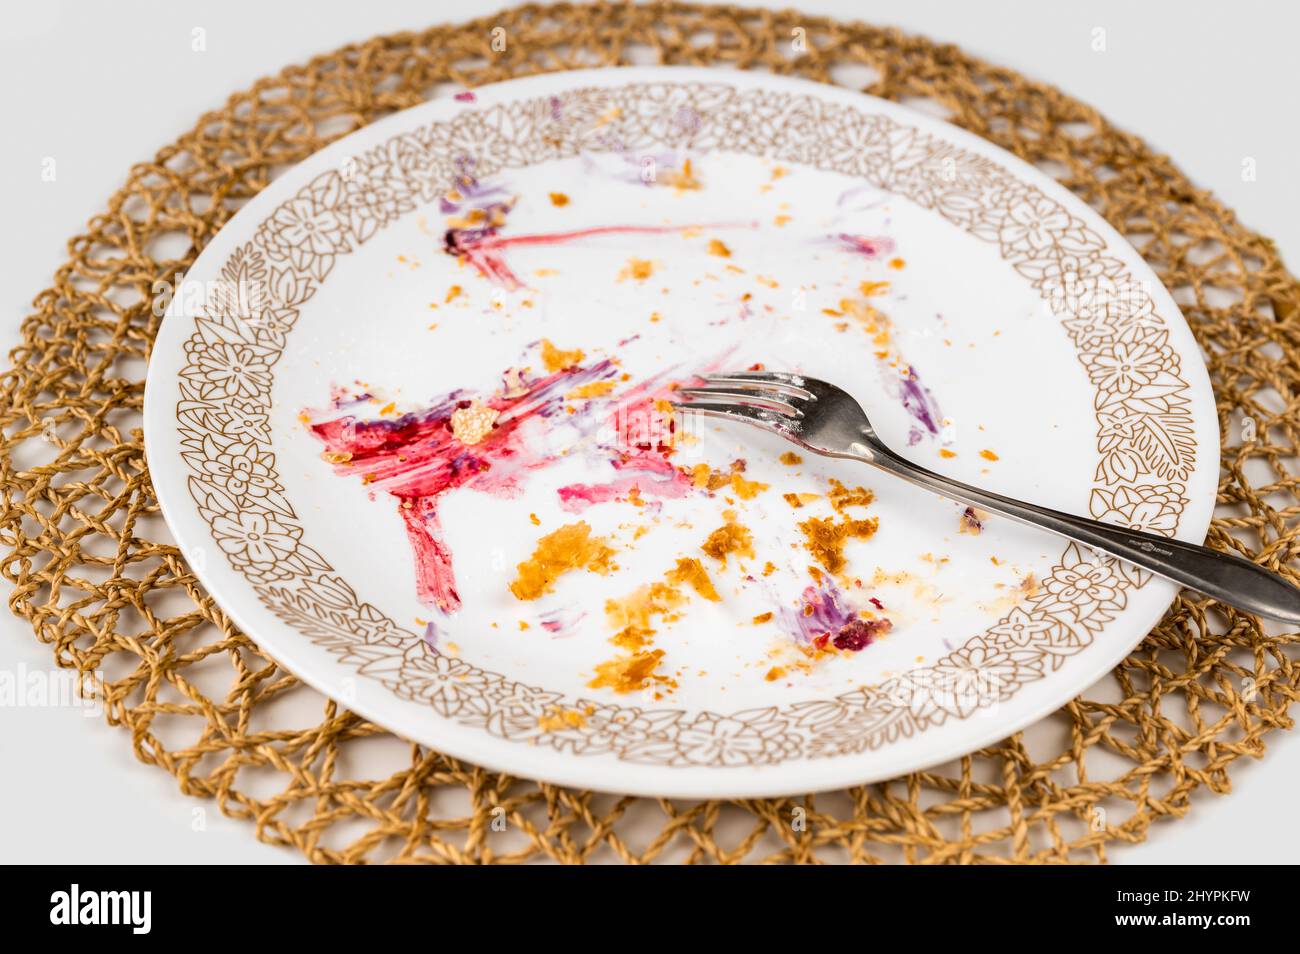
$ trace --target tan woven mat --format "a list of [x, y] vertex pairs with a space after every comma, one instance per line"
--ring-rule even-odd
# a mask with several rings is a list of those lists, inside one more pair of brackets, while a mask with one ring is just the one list
[[1300, 685], [1293, 635], [1269, 638], [1253, 618], [1186, 596], [1109, 679], [1035, 729], [938, 770], [814, 798], [700, 804], [599, 795], [502, 777], [400, 741], [316, 694], [259, 653], [202, 591], [164, 533], [146, 469], [140, 428], [145, 361], [158, 324], [151, 301], [156, 285], [183, 271], [234, 212], [276, 174], [346, 132], [446, 90], [550, 70], [614, 63], [725, 64], [848, 83], [878, 96], [942, 107], [953, 121], [1056, 175], [1133, 241], [1180, 303], [1208, 357], [1224, 438], [1219, 512], [1209, 542], [1284, 569], [1296, 551], [1300, 495], [1294, 475], [1300, 375], [1300, 288], [1272, 247], [1145, 145], [1058, 91], [922, 39], [795, 14], [676, 4], [523, 7], [468, 24], [373, 39], [288, 69], [236, 95], [151, 160], [132, 168], [127, 182], [69, 246], [70, 258], [37, 300], [2, 386], [3, 573], [14, 585], [11, 604], [65, 667], [101, 673], [108, 720], [129, 730], [138, 758], [177, 776], [181, 789], [252, 823], [260, 840], [294, 847], [315, 861], [734, 861], [899, 860], [927, 862], [1104, 860], [1110, 843], [1141, 841], [1153, 820], [1184, 815], [1197, 788], [1226, 793], [1233, 762], [1262, 753], [1267, 732], [1292, 726], [1286, 712]]

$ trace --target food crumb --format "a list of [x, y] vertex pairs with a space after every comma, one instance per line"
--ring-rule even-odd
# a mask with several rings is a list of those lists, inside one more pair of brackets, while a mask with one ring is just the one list
[[591, 527], [584, 520], [573, 524], [565, 525], [540, 539], [531, 558], [517, 565], [517, 578], [508, 585], [513, 595], [520, 600], [535, 600], [545, 593], [553, 591], [555, 581], [564, 573], [579, 568], [602, 575], [608, 574], [612, 568], [610, 561], [615, 553], [604, 538], [592, 536]]
[[670, 185], [679, 190], [697, 190], [701, 188], [701, 183], [694, 173], [691, 159], [685, 159], [681, 170], [673, 174], [669, 181]]
[[848, 564], [843, 552], [845, 546], [851, 538], [868, 539], [876, 532], [878, 521], [874, 518], [860, 519], [846, 516], [837, 521], [833, 518], [811, 518], [802, 522], [798, 526], [805, 536], [805, 547], [817, 562], [831, 574], [839, 574]]
[[798, 509], [802, 507], [806, 504], [815, 500], [820, 499], [820, 495], [813, 493], [792, 493], [783, 494], [783, 499], [793, 508]]
[[862, 651], [879, 636], [888, 633], [892, 628], [892, 624], [888, 619], [866, 620], [851, 620], [841, 628], [831, 642], [837, 649], [854, 652]]
[[614, 381], [605, 380], [590, 382], [573, 389], [565, 394], [565, 398], [570, 400], [595, 398], [609, 395], [616, 386]]
[[617, 276], [620, 281], [630, 278], [640, 281], [644, 281], [653, 275], [655, 270], [655, 265], [653, 261], [644, 259], [631, 258]]
[[721, 598], [708, 575], [701, 562], [696, 558], [684, 557], [678, 559], [676, 567], [668, 572], [667, 577], [673, 583], [688, 583], [700, 596], [709, 601], [718, 602]]
[[961, 514], [959, 522], [959, 532], [977, 535], [983, 530], [983, 521], [987, 518], [988, 514], [968, 506]]
[[670, 679], [654, 674], [664, 654], [664, 650], [656, 649], [612, 660], [599, 664], [595, 667], [596, 677], [587, 683], [590, 688], [610, 688], [619, 693], [628, 693], [640, 690], [657, 683], [672, 684]]
[[565, 351], [558, 348], [547, 339], [542, 339], [541, 346], [541, 355], [543, 363], [547, 371], [552, 373], [561, 371], [578, 364], [584, 359], [585, 353], [580, 349]]
[[718, 560], [721, 565], [726, 566], [728, 554], [734, 553], [752, 558], [754, 557], [752, 534], [747, 528], [737, 522], [737, 514], [732, 510], [726, 510], [723, 515], [725, 523], [710, 534], [701, 548], [706, 554]]
[[481, 443], [495, 428], [499, 414], [497, 410], [476, 400], [463, 407], [458, 407], [451, 415], [450, 421], [453, 434], [458, 441], [468, 447]]
[[538, 721], [539, 728], [543, 731], [549, 732], [562, 730], [568, 728], [579, 729], [585, 727], [587, 720], [585, 712], [574, 709], [564, 709], [557, 707], [548, 707]]

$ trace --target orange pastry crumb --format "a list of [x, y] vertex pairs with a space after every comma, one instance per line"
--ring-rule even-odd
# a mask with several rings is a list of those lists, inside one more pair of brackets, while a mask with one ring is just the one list
[[560, 371], [578, 364], [584, 359], [585, 355], [581, 349], [566, 351], [559, 349], [547, 339], [543, 339], [541, 343], [541, 355], [543, 363], [547, 371], [552, 373]]
[[718, 239], [715, 238], [710, 240], [708, 247], [708, 253], [715, 256], [726, 258], [731, 257], [731, 252], [727, 245]]
[[831, 486], [829, 497], [832, 507], [838, 512], [843, 512], [845, 508], [852, 506], [869, 506], [874, 500], [874, 492], [860, 486], [850, 489], [833, 477], [830, 482]]
[[781, 463], [790, 466], [800, 465], [804, 459], [799, 455], [791, 451], [786, 451], [780, 455], [779, 459]]
[[656, 649], [651, 651], [638, 653], [601, 663], [595, 667], [596, 675], [587, 685], [591, 688], [610, 688], [619, 693], [635, 692], [655, 683], [671, 683], [667, 678], [654, 674], [664, 654], [663, 650]]
[[707, 554], [718, 560], [721, 565], [726, 566], [728, 554], [734, 553], [754, 558], [752, 534], [747, 528], [738, 523], [735, 511], [727, 510], [723, 514], [725, 522], [723, 526], [713, 531], [700, 548]]
[[694, 174], [691, 160], [688, 159], [684, 161], [682, 169], [674, 174], [669, 180], [669, 184], [680, 190], [697, 190], [701, 188], [701, 183]]
[[622, 599], [608, 599], [605, 606], [607, 621], [616, 632], [610, 641], [621, 648], [633, 651], [639, 651], [649, 645], [655, 632], [652, 623], [656, 615], [670, 622], [677, 618], [676, 610], [686, 601], [680, 589], [669, 583], [655, 582], [640, 587]]
[[805, 536], [805, 547], [819, 564], [832, 574], [839, 574], [848, 565], [842, 551], [850, 538], [869, 539], [876, 531], [879, 522], [874, 518], [861, 519], [845, 517], [838, 521], [831, 518], [811, 518], [800, 523], [799, 527]]
[[565, 395], [566, 399], [585, 399], [606, 396], [615, 388], [615, 382], [606, 380], [590, 382], [573, 389]]
[[751, 499], [764, 490], [768, 489], [769, 485], [761, 482], [749, 480], [743, 477], [740, 470], [733, 470], [730, 476], [731, 489], [742, 499], [746, 500]]
[[552, 204], [557, 207], [563, 207], [570, 203], [569, 197], [563, 193], [553, 192], [549, 194], [549, 198]]
[[987, 460], [996, 461], [1000, 459], [996, 453], [990, 449], [984, 449], [980, 451], [980, 456]]
[[667, 577], [670, 582], [679, 583], [688, 583], [702, 597], [707, 600], [716, 602], [722, 600], [701, 562], [696, 558], [683, 557], [677, 560], [676, 567], [668, 572]]
[[652, 261], [643, 259], [631, 258], [620, 272], [618, 278], [622, 280], [630, 278], [640, 281], [645, 280], [652, 276], [656, 268]]
[[787, 493], [782, 496], [788, 504], [793, 508], [797, 509], [802, 507], [806, 504], [815, 500], [820, 499], [820, 495], [812, 493]]
[[585, 727], [587, 720], [586, 714], [576, 709], [564, 709], [557, 707], [549, 707], [538, 721], [539, 728], [548, 732], [572, 728], [576, 729]]
[[603, 575], [611, 571], [611, 560], [615, 552], [603, 538], [592, 536], [590, 526], [584, 521], [563, 526], [539, 540], [532, 557], [517, 565], [517, 576], [509, 588], [516, 598], [522, 600], [535, 600], [545, 593], [553, 591], [555, 581], [564, 573], [574, 569], [582, 569]]

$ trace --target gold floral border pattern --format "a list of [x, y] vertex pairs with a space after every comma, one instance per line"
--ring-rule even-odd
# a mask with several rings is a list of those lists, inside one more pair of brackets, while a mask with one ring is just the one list
[[[1090, 505], [1092, 516], [1172, 536], [1177, 527], [1195, 454], [1187, 384], [1150, 297], [1119, 260], [1105, 254], [1106, 242], [1061, 204], [992, 161], [889, 118], [809, 95], [763, 90], [740, 91], [724, 83], [636, 83], [478, 108], [400, 135], [319, 176], [277, 208], [223, 265], [219, 292], [196, 315], [176, 411], [190, 494], [228, 561], [279, 619], [403, 698], [427, 704], [440, 716], [509, 739], [571, 752], [660, 765], [733, 767], [840, 755], [874, 749], [1002, 701], [1084, 649], [1150, 575], [1069, 544], [1039, 591], [991, 628], [927, 667], [829, 699], [727, 714], [632, 707], [585, 699], [573, 700], [438, 653], [368, 603], [309, 544], [278, 478], [268, 429], [273, 372], [301, 310], [337, 262], [383, 227], [446, 190], [457, 161], [469, 161], [477, 176], [592, 151], [662, 147], [733, 151], [851, 174], [932, 210], [977, 238], [997, 245], [1003, 258], [1037, 289], [1065, 329], [1096, 391], [1098, 465]], [[542, 719], [557, 706], [591, 711], [583, 726], [543, 730]]]

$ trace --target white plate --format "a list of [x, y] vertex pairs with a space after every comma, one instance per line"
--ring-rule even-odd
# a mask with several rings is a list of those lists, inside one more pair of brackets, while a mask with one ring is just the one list
[[[1209, 380], [1187, 324], [1138, 254], [1085, 205], [1039, 172], [974, 136], [892, 104], [822, 85], [757, 74], [678, 69], [622, 69], [555, 74], [513, 81], [403, 112], [346, 137], [277, 179], [212, 240], [175, 296], [151, 357], [144, 417], [151, 474], [170, 527], [206, 588], [260, 647], [315, 687], [399, 734], [496, 770], [593, 789], [691, 797], [757, 796], [821, 790], [895, 776], [989, 745], [1052, 711], [1109, 670], [1140, 640], [1173, 598], [1175, 587], [1031, 529], [990, 517], [980, 533], [962, 532], [960, 506], [848, 461], [779, 461], [787, 446], [754, 428], [669, 421], [656, 410], [668, 387], [705, 368], [797, 368], [843, 385], [864, 402], [885, 441], [929, 467], [1025, 500], [1200, 541], [1209, 522], [1216, 484], [1217, 423]], [[584, 563], [542, 586], [522, 568], [549, 535], [585, 523]], [[805, 546], [816, 525], [849, 533], [841, 556]], [[875, 492], [871, 504], [831, 507], [832, 480]], [[699, 560], [717, 600], [672, 573], [680, 560]], [[738, 547], [723, 564], [708, 541], [731, 520]], [[818, 494], [796, 509], [786, 494]]]

